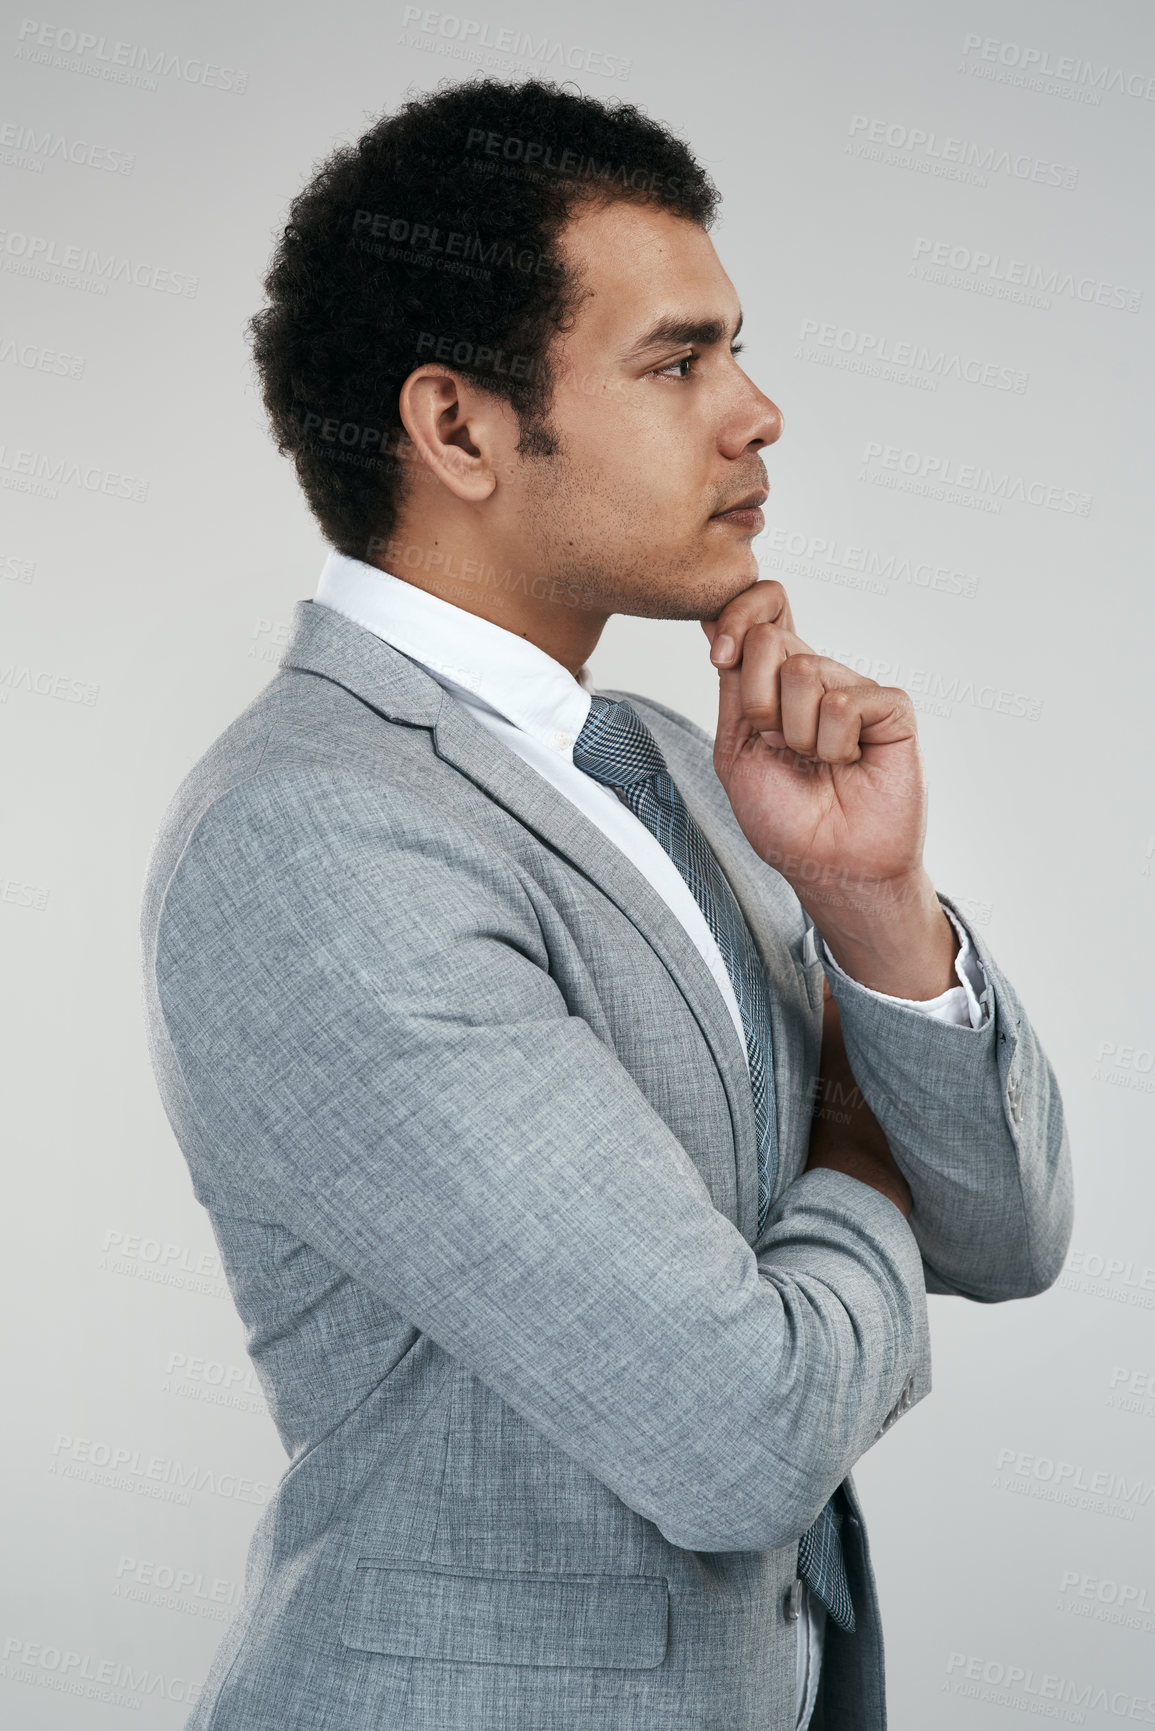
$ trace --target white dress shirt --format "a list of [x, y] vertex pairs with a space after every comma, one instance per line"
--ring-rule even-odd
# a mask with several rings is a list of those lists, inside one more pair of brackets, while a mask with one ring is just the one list
[[[573, 765], [572, 750], [596, 692], [585, 666], [576, 679], [562, 664], [525, 638], [378, 568], [333, 551], [322, 569], [314, 601], [346, 616], [415, 661], [487, 728], [590, 818], [648, 879], [690, 936], [720, 988], [745, 1057], [745, 1037], [738, 1005], [724, 960], [699, 904], [661, 843], [612, 790]], [[947, 908], [961, 944], [954, 964], [959, 983], [930, 1001], [888, 1000], [939, 1020], [979, 1028], [990, 1014], [986, 976], [964, 927]], [[799, 1619], [796, 1675], [797, 1731], [804, 1731], [812, 1714], [821, 1661], [827, 1607], [804, 1587]], [[824, 967], [845, 974], [824, 944]]]

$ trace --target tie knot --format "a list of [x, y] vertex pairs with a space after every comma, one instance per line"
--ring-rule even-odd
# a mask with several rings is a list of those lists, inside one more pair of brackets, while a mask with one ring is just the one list
[[630, 787], [667, 771], [665, 759], [653, 735], [630, 704], [623, 700], [615, 701], [593, 694], [589, 712], [573, 748], [574, 765], [600, 782], [616, 788]]

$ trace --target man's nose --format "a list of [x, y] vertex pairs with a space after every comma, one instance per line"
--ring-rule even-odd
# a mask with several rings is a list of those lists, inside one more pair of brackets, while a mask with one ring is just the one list
[[765, 430], [760, 435], [763, 443], [771, 444], [777, 441], [783, 430], [784, 418], [778, 405], [768, 398], [759, 393], [761, 404], [761, 423]]
[[726, 456], [735, 457], [752, 446], [757, 449], [774, 443], [780, 438], [785, 418], [776, 403], [752, 385], [747, 400], [737, 407], [728, 422], [720, 442]]

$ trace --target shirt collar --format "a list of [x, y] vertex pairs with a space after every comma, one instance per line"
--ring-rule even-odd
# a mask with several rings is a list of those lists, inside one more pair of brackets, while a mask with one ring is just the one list
[[455, 696], [469, 704], [490, 709], [526, 733], [572, 757], [572, 745], [586, 719], [595, 687], [585, 665], [577, 677], [535, 644], [494, 623], [374, 566], [334, 551], [329, 554], [319, 578], [314, 602], [333, 608], [417, 662]]

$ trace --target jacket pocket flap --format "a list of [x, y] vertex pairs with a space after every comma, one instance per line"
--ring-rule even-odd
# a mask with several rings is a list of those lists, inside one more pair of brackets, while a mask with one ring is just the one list
[[359, 1563], [346, 1605], [341, 1629], [344, 1644], [362, 1650], [416, 1658], [523, 1665], [634, 1668], [659, 1666], [666, 1652], [668, 1629], [668, 1585], [665, 1577], [466, 1570], [433, 1565], [411, 1565], [366, 1559]]

